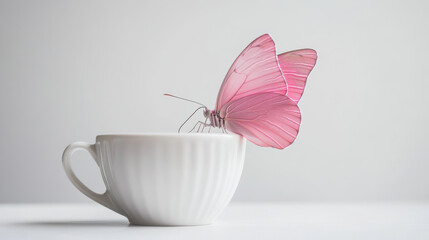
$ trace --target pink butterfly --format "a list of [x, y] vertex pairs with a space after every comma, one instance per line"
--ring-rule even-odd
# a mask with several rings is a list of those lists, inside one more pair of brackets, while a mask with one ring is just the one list
[[316, 51], [311, 49], [304, 49], [283, 53], [277, 56], [274, 42], [269, 34], [264, 34], [256, 39], [245, 48], [231, 66], [221, 86], [217, 99], [215, 110], [210, 110], [203, 105], [206, 122], [200, 122], [203, 126], [222, 128], [242, 136], [259, 146], [283, 149], [293, 143], [298, 133], [301, 120], [301, 114], [297, 104], [303, 93], [307, 78], [316, 63], [317, 57]]

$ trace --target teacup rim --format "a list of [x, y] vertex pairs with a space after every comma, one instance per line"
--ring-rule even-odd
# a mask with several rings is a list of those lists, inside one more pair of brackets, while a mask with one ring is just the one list
[[105, 138], [126, 137], [180, 137], [187, 138], [194, 137], [213, 138], [217, 138], [221, 137], [222, 138], [241, 137], [240, 135], [227, 133], [111, 133], [107, 134], [100, 134], [95, 137], [98, 138]]

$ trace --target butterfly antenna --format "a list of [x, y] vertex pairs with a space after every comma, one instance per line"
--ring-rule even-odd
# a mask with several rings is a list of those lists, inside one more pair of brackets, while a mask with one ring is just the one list
[[179, 128], [178, 131], [179, 134], [181, 130], [181, 129], [190, 119], [197, 111], [203, 108], [206, 108], [204, 105], [200, 107], [195, 110], [186, 120]]
[[195, 103], [204, 107], [207, 108], [205, 105], [195, 101], [184, 98], [169, 94], [165, 94], [163, 95], [168, 96], [176, 98], [187, 101]]

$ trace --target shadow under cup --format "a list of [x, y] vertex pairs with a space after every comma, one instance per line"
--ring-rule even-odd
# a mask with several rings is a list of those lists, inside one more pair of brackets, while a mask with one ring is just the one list
[[[85, 195], [97, 202], [128, 218], [131, 224], [142, 225], [200, 225], [212, 223], [221, 213], [229, 203], [236, 189], [240, 179], [244, 162], [246, 140], [238, 135], [220, 134], [129, 134], [125, 135], [98, 135], [95, 144], [80, 142], [70, 144], [65, 150], [63, 156], [63, 164], [67, 175], [73, 184]], [[92, 191], [80, 182], [71, 169], [70, 164], [71, 156], [76, 150], [86, 150], [92, 155], [100, 168], [106, 188], [105, 194], [98, 194]]]

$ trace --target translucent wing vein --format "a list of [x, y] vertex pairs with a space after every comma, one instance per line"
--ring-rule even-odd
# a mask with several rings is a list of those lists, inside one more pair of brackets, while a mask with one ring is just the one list
[[225, 120], [225, 127], [230, 131], [243, 136], [252, 142], [260, 146], [282, 149], [293, 143], [298, 133], [301, 120], [300, 110], [295, 102], [287, 96], [276, 93], [260, 93], [241, 98], [231, 102], [224, 106], [220, 113]]

